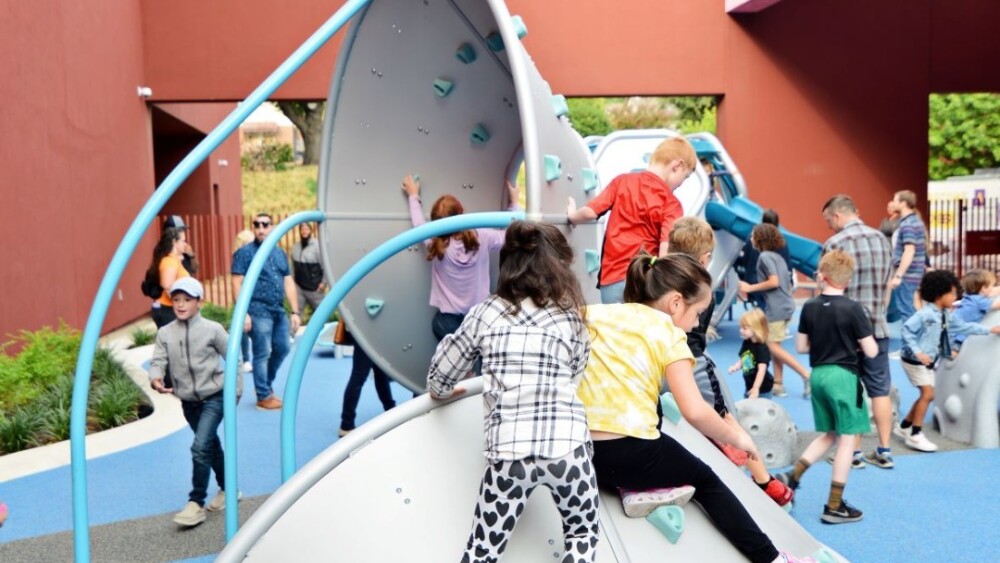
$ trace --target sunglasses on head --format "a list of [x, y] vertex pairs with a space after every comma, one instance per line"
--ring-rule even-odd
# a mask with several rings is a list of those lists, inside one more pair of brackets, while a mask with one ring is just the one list
[[252, 222], [253, 227], [258, 228], [263, 228], [270, 227], [272, 223], [268, 221], [256, 221], [256, 220]]

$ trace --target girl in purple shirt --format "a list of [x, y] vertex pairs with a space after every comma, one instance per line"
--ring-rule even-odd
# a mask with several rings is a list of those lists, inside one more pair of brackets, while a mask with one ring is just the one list
[[[504, 231], [496, 229], [474, 229], [426, 240], [424, 244], [428, 251], [427, 259], [431, 264], [431, 277], [430, 305], [439, 309], [432, 321], [432, 331], [439, 341], [456, 330], [470, 309], [488, 296], [490, 288], [490, 253], [497, 251], [503, 246]], [[411, 174], [403, 178], [402, 189], [407, 194], [411, 221], [414, 227], [425, 223], [421, 201], [419, 197], [420, 184]], [[458, 199], [450, 195], [444, 195], [437, 199], [432, 206], [430, 217], [435, 220], [462, 214], [464, 209]], [[517, 204], [518, 188], [507, 180], [509, 210], [520, 209]]]

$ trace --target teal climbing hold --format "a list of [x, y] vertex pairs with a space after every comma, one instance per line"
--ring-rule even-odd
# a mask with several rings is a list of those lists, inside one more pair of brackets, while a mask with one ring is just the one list
[[666, 537], [671, 544], [676, 544], [682, 533], [684, 527], [685, 515], [683, 509], [678, 506], [671, 505], [667, 506], [660, 506], [645, 518]]
[[384, 300], [380, 299], [370, 298], [366, 298], [365, 303], [365, 307], [367, 312], [369, 316], [374, 317], [380, 312], [384, 305]]
[[520, 15], [512, 16], [511, 21], [519, 39], [523, 39], [528, 33], [526, 26], [523, 20]]
[[490, 134], [483, 124], [480, 123], [475, 126], [472, 131], [470, 135], [470, 141], [474, 144], [483, 144], [487, 142], [490, 138]]
[[837, 563], [837, 559], [826, 546], [822, 546], [813, 554], [813, 558], [819, 563]]
[[444, 78], [438, 78], [433, 81], [433, 86], [435, 94], [439, 97], [444, 97], [448, 96], [451, 92], [454, 86], [453, 82]]
[[492, 32], [486, 36], [486, 41], [488, 46], [492, 51], [497, 52], [503, 51], [505, 49], [505, 45], [502, 36], [497, 32]]
[[558, 117], [564, 116], [569, 114], [569, 110], [566, 98], [562, 95], [557, 94], [551, 96], [550, 101], [554, 114]]
[[456, 51], [455, 55], [462, 63], [469, 64], [476, 60], [477, 56], [475, 49], [469, 43], [462, 43]]
[[551, 155], [545, 155], [544, 159], [545, 165], [545, 174], [547, 182], [552, 182], [560, 178], [561, 174], [561, 161], [557, 156]]
[[675, 399], [671, 392], [666, 392], [661, 397], [661, 407], [663, 412], [663, 416], [675, 424], [679, 424], [681, 417], [681, 413]]
[[586, 192], [594, 191], [598, 186], [598, 180], [597, 173], [594, 169], [588, 168], [581, 168], [581, 174], [583, 178], [583, 190]]
[[585, 258], [586, 266], [588, 273], [593, 273], [597, 272], [600, 268], [600, 257], [598, 251], [593, 249], [585, 249]]

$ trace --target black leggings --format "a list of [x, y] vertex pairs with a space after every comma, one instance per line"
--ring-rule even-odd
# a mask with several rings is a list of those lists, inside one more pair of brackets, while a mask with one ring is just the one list
[[707, 465], [672, 438], [661, 433], [658, 439], [650, 440], [628, 437], [619, 439], [594, 441], [593, 461], [600, 486], [636, 490], [693, 485], [696, 490], [693, 498], [698, 502], [723, 535], [745, 556], [752, 562], [771, 562], [778, 556], [778, 552], [770, 540], [759, 528], [736, 497]]

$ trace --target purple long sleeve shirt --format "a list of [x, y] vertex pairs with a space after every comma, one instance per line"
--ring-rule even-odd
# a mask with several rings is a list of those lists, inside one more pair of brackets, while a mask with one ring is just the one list
[[[478, 251], [468, 252], [461, 242], [450, 239], [442, 259], [436, 259], [431, 262], [431, 276], [430, 305], [439, 309], [442, 313], [467, 314], [473, 306], [485, 300], [490, 291], [490, 253], [500, 249], [504, 243], [505, 231], [497, 229], [475, 229], [480, 245]], [[425, 223], [421, 201], [418, 196], [409, 196], [409, 209], [412, 223], [414, 227]], [[515, 210], [519, 207], [514, 202], [508, 210]], [[429, 247], [431, 243], [430, 239], [424, 241], [425, 247]]]

